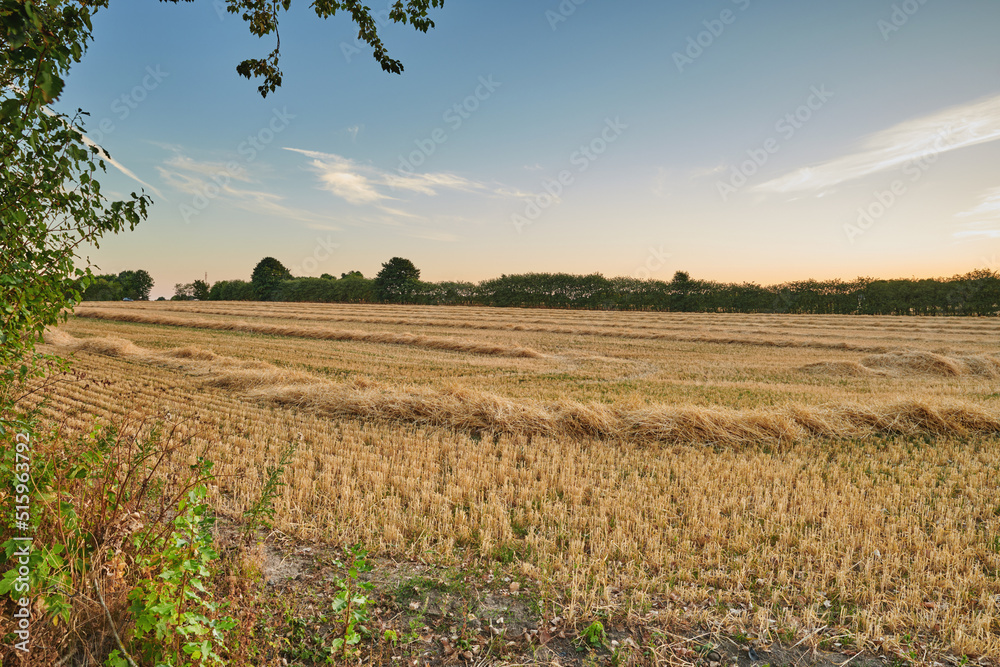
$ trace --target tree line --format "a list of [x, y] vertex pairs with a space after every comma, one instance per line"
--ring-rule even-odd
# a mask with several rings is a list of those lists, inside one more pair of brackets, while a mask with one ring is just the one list
[[[670, 281], [625, 277], [607, 278], [600, 274], [531, 273], [502, 276], [479, 282], [421, 282], [420, 272], [410, 260], [397, 257], [390, 259], [373, 279], [355, 271], [317, 277], [294, 277], [279, 260], [269, 257], [259, 261], [248, 280], [226, 280], [210, 284], [201, 280], [175, 286], [174, 300], [263, 301], [353, 303], [385, 303], [542, 308], [741, 313], [912, 315], [966, 315], [987, 316], [1000, 314], [1000, 274], [984, 268], [947, 278], [905, 279], [804, 280], [764, 286], [753, 282], [729, 283], [696, 279], [679, 270]], [[86, 299], [115, 300], [137, 294], [126, 287], [138, 272], [129, 271], [115, 276], [100, 276], [84, 293]]]

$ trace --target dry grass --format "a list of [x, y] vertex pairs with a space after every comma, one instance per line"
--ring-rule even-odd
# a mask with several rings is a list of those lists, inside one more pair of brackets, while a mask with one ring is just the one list
[[360, 341], [499, 356], [522, 357], [542, 357], [537, 351], [522, 347], [506, 347], [445, 338], [411, 334], [399, 334], [388, 332], [370, 332], [253, 324], [242, 322], [221, 322], [202, 319], [161, 316], [150, 316], [105, 309], [81, 309], [74, 313], [77, 317], [114, 320], [147, 324], [233, 331], [270, 335], [340, 341]]
[[[387, 318], [344, 318], [337, 321], [425, 326], [442, 325], [455, 328], [549, 333], [579, 336], [599, 336], [620, 339], [651, 340], [790, 348], [810, 348], [884, 353], [894, 349], [883, 344], [845, 341], [828, 341], [815, 338], [793, 338], [766, 332], [769, 337], [754, 337], [738, 335], [713, 335], [702, 333], [678, 333], [641, 325], [631, 328], [617, 327], [599, 328], [584, 326], [556, 326], [551, 324], [464, 322], [437, 322], [425, 319]], [[193, 318], [179, 318], [159, 315], [147, 316], [115, 309], [78, 308], [75, 314], [79, 317], [201, 328], [334, 340], [356, 340], [408, 345], [503, 356], [532, 357], [542, 356], [533, 350], [521, 348], [511, 349], [485, 346], [480, 349], [473, 344], [470, 348], [452, 339], [419, 339], [411, 334], [364, 334], [360, 332], [286, 326], [280, 327], [225, 320], [216, 321]], [[196, 312], [208, 312], [204, 309]]]
[[857, 362], [816, 362], [803, 367], [804, 371], [816, 374], [859, 376], [908, 376], [912, 375], [945, 377], [976, 376], [992, 379], [1000, 378], [1000, 361], [997, 357], [984, 355], [964, 356], [950, 356], [933, 352], [918, 350], [898, 350], [891, 352], [867, 356]]
[[494, 394], [453, 386], [442, 390], [331, 382], [301, 372], [284, 370], [263, 362], [247, 362], [191, 347], [154, 352], [118, 338], [78, 339], [59, 331], [46, 341], [67, 351], [83, 351], [114, 357], [130, 357], [153, 363], [188, 362], [171, 364], [202, 376], [208, 385], [246, 392], [251, 397], [279, 405], [308, 409], [331, 417], [346, 416], [518, 435], [556, 437], [587, 437], [644, 443], [699, 443], [739, 448], [756, 443], [784, 443], [815, 437], [837, 439], [900, 435], [911, 436], [960, 436], [1000, 433], [1000, 415], [968, 405], [933, 406], [913, 401], [881, 406], [842, 406], [819, 408], [792, 406], [780, 409], [732, 410], [656, 405], [638, 408], [581, 403], [568, 400], [549, 402], [517, 401]]
[[869, 356], [862, 360], [861, 364], [869, 368], [882, 369], [899, 373], [913, 373], [946, 376], [977, 375], [993, 379], [1000, 377], [1000, 360], [983, 355], [950, 357], [945, 355], [922, 351], [904, 351], [893, 353]]
[[108, 304], [115, 308], [131, 312], [145, 309], [269, 320], [341, 322], [461, 329], [550, 333], [644, 340], [672, 340], [680, 342], [714, 342], [722, 344], [753, 344], [768, 347], [809, 347], [877, 352], [900, 348], [912, 348], [914, 339], [932, 345], [996, 344], [997, 322], [988, 318], [918, 318], [861, 316], [851, 317], [816, 315], [761, 315], [622, 312], [522, 311], [514, 317], [500, 309], [443, 307], [357, 306], [338, 304], [213, 304], [176, 302], [169, 304]]
[[[259, 491], [263, 471], [291, 439], [302, 442], [278, 505], [280, 529], [305, 537], [364, 543], [383, 553], [456, 564], [474, 554], [483, 559], [515, 557], [520, 574], [543, 583], [547, 603], [568, 619], [604, 612], [645, 616], [654, 602], [661, 620], [802, 637], [822, 625], [834, 625], [859, 646], [905, 652], [908, 634], [933, 649], [1000, 657], [1000, 427], [1000, 402], [989, 362], [998, 353], [998, 323], [986, 320], [938, 321], [895, 318], [732, 318], [733, 338], [781, 326], [820, 341], [826, 332], [895, 350], [882, 359], [846, 350], [727, 345], [500, 329], [525, 319], [525, 312], [476, 309], [467, 318], [499, 327], [477, 333], [480, 344], [537, 349], [543, 358], [509, 358], [353, 340], [339, 342], [74, 318], [50, 340], [62, 350], [79, 349], [77, 367], [101, 383], [64, 385], [46, 409], [50, 414], [139, 412], [178, 422], [217, 464], [216, 504], [225, 512], [240, 513]], [[263, 322], [282, 327], [294, 316], [429, 320], [429, 325], [373, 323], [383, 330], [400, 325], [436, 337], [466, 310], [275, 305]], [[616, 324], [679, 327], [682, 335], [726, 326], [726, 317], [537, 312], [531, 318], [558, 320], [557, 328], [609, 328]], [[239, 304], [221, 304], [218, 309], [253, 311]]]

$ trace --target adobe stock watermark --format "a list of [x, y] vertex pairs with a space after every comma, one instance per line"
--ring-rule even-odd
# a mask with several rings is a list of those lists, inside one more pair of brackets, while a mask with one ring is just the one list
[[907, 25], [912, 17], [919, 12], [922, 7], [927, 4], [928, 0], [905, 0], [902, 2], [891, 6], [892, 11], [888, 19], [878, 19], [876, 26], [882, 35], [884, 41], [888, 42], [891, 36]]
[[19, 595], [15, 601], [15, 610], [13, 616], [15, 624], [14, 634], [18, 640], [14, 645], [15, 650], [24, 653], [30, 652], [31, 622], [31, 600], [28, 594], [30, 590], [32, 537], [30, 536], [31, 524], [31, 446], [30, 437], [24, 433], [17, 433], [15, 437], [15, 469], [12, 486], [14, 506], [14, 527], [17, 533], [13, 538], [14, 546], [8, 560], [16, 564], [15, 577], [12, 582], [11, 591]]
[[[727, 202], [730, 196], [746, 185], [767, 163], [771, 157], [779, 152], [782, 145], [778, 138], [770, 137], [759, 147], [746, 150], [748, 159], [733, 167], [728, 180], [718, 180], [716, 186], [723, 202]], [[791, 140], [834, 95], [823, 85], [811, 87], [810, 92], [804, 103], [792, 112], [786, 114], [775, 123], [774, 129], [785, 142]]]
[[[576, 176], [572, 170], [566, 169], [559, 172], [556, 178], [543, 180], [541, 184], [542, 191], [532, 196], [522, 212], [512, 214], [511, 221], [518, 233], [522, 233], [524, 227], [534, 223], [541, 215], [543, 211], [560, 201], [560, 197], [567, 187], [571, 186], [575, 181]], [[608, 150], [609, 146], [618, 140], [628, 126], [620, 121], [619, 116], [613, 119], [607, 118], [603, 127], [597, 136], [589, 142], [582, 145], [570, 155], [569, 163], [576, 168], [576, 173], [583, 173]]]
[[210, 182], [195, 193], [188, 204], [180, 204], [179, 210], [186, 224], [190, 223], [192, 218], [204, 211], [215, 198], [219, 196], [234, 178], [239, 178], [245, 170], [246, 166], [253, 162], [262, 151], [275, 140], [276, 136], [286, 129], [290, 123], [296, 116], [287, 112], [287, 107], [280, 110], [274, 108], [270, 121], [255, 134], [250, 135], [237, 146], [237, 152], [243, 159], [241, 163], [233, 160], [226, 163], [225, 167], [211, 176]]
[[868, 231], [898, 203], [910, 190], [912, 185], [920, 181], [927, 172], [937, 161], [942, 153], [950, 150], [947, 131], [938, 134], [933, 146], [933, 150], [923, 156], [906, 161], [901, 167], [901, 173], [907, 179], [899, 178], [894, 180], [884, 189], [874, 191], [872, 198], [868, 204], [858, 208], [856, 224], [844, 224], [843, 229], [848, 241], [853, 245], [858, 237], [863, 235]]
[[[738, 17], [737, 12], [728, 8], [721, 11], [717, 18], [707, 19], [701, 23], [706, 29], [693, 36], [688, 36], [686, 48], [682, 51], [675, 51], [672, 56], [679, 73], [683, 73], [685, 68], [691, 66], [699, 58], [723, 35], [727, 28], [735, 23]], [[732, 4], [736, 5], [740, 11], [745, 11], [751, 6], [751, 0], [731, 0]]]
[[653, 274], [657, 273], [667, 266], [667, 260], [673, 256], [669, 253], [665, 252], [661, 244], [658, 248], [648, 247], [649, 253], [644, 263], [633, 270], [633, 277], [640, 280], [649, 280]]
[[[492, 74], [485, 77], [480, 76], [476, 87], [473, 92], [462, 100], [445, 109], [442, 115], [442, 121], [446, 123], [451, 132], [459, 130], [465, 122], [479, 109], [481, 104], [490, 98], [503, 83], [494, 80]], [[449, 138], [449, 131], [441, 127], [432, 130], [426, 138], [414, 140], [416, 150], [410, 152], [407, 156], [399, 155], [400, 162], [396, 170], [401, 174], [406, 175], [413, 175], [416, 169], [424, 164], [437, 150], [439, 146], [447, 142]]]
[[315, 246], [311, 254], [303, 258], [301, 262], [290, 267], [292, 275], [314, 276], [322, 264], [328, 261], [332, 258], [335, 251], [339, 248], [339, 244], [334, 243], [331, 236], [328, 235], [324, 238], [317, 237]]
[[573, 15], [578, 7], [586, 2], [586, 0], [561, 0], [555, 11], [550, 9], [545, 12], [545, 18], [551, 27], [552, 31], [556, 30], [559, 24], [565, 22], [569, 17]]
[[86, 136], [97, 144], [101, 144], [106, 137], [114, 132], [117, 128], [116, 122], [124, 122], [138, 106], [148, 98], [149, 94], [158, 88], [164, 79], [170, 76], [168, 72], [163, 72], [159, 64], [154, 67], [148, 65], [145, 69], [145, 74], [140, 82], [130, 90], [116, 98], [110, 103], [110, 109], [115, 117], [106, 116], [96, 123]]

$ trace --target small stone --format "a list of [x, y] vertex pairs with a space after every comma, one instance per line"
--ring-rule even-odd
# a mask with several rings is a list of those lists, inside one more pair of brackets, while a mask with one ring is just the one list
[[515, 581], [515, 582], [510, 583], [509, 588], [510, 592], [516, 592], [520, 590], [520, 583]]

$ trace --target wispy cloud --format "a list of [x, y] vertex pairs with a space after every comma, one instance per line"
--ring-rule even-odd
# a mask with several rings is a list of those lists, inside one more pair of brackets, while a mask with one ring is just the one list
[[829, 189], [842, 183], [901, 166], [908, 162], [1000, 139], [1000, 95], [986, 99], [949, 108], [933, 114], [903, 122], [869, 136], [856, 152], [816, 165], [802, 168], [757, 186], [753, 189], [763, 192], [784, 193]]
[[285, 197], [265, 190], [262, 186], [258, 172], [267, 171], [262, 165], [256, 164], [253, 171], [246, 164], [233, 169], [233, 163], [214, 160], [198, 160], [183, 154], [179, 147], [170, 147], [176, 153], [156, 168], [164, 182], [179, 191], [194, 197], [204, 197], [211, 192], [211, 199], [246, 211], [268, 214], [280, 219], [297, 221], [312, 229], [339, 230], [328, 217], [284, 204]]
[[[321, 189], [328, 191], [350, 203], [358, 205], [374, 204], [382, 207], [382, 202], [398, 200], [407, 194], [416, 194], [435, 197], [445, 191], [460, 191], [498, 197], [526, 197], [531, 195], [497, 184], [491, 184], [475, 181], [449, 172], [423, 173], [393, 173], [368, 164], [363, 164], [336, 154], [286, 147], [285, 149], [311, 158], [308, 168], [316, 174]], [[382, 208], [388, 212], [403, 213], [398, 209]]]
[[963, 229], [952, 234], [957, 238], [1000, 238], [1000, 231], [997, 227], [1000, 222], [1000, 188], [995, 188], [986, 191], [981, 197], [979, 204], [968, 210], [958, 213], [956, 217], [961, 218], [972, 219]]
[[88, 137], [81, 133], [82, 139], [86, 145], [97, 148], [101, 159], [113, 166], [125, 175], [153, 192], [160, 197], [166, 199], [159, 189], [139, 178], [135, 173], [113, 158], [100, 146], [94, 142]]
[[[97, 150], [99, 158], [117, 169], [125, 175], [143, 186], [149, 189], [162, 198], [166, 199], [157, 188], [139, 178], [136, 174], [121, 163], [110, 156], [104, 148], [92, 140], [79, 128], [72, 125], [65, 120], [66, 116], [61, 116], [47, 106], [41, 106], [42, 112], [49, 116], [59, 118], [64, 126], [70, 127], [78, 132], [84, 144]], [[12, 89], [24, 96], [24, 92], [16, 86], [11, 86]]]
[[226, 174], [229, 180], [236, 180], [249, 183], [256, 180], [245, 167], [237, 163], [206, 160], [195, 160], [183, 154], [179, 148], [173, 148], [175, 154], [164, 162], [164, 165], [173, 169], [208, 177], [216, 177], [221, 174]]
[[984, 217], [995, 218], [1000, 217], [1000, 188], [995, 188], [988, 191], [982, 195], [980, 203], [972, 209], [958, 214], [959, 217], [971, 217], [980, 218]]
[[352, 142], [356, 141], [358, 135], [363, 131], [365, 126], [359, 124], [348, 127], [345, 131], [350, 137], [351, 135]]

